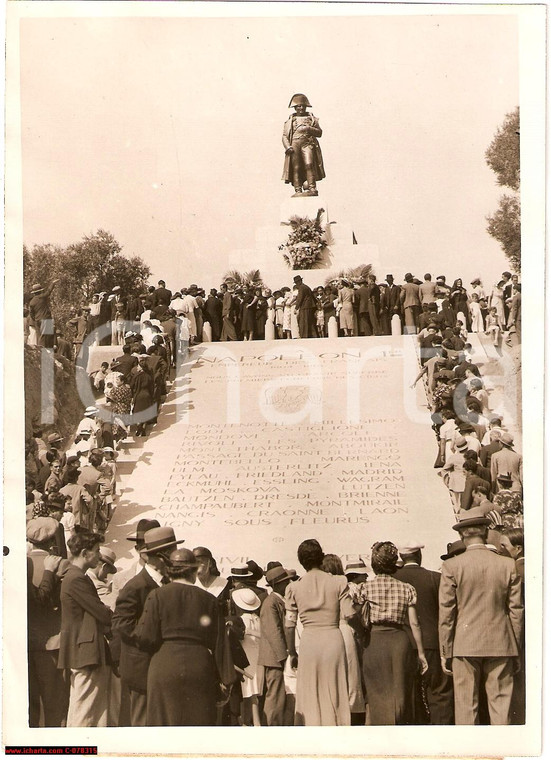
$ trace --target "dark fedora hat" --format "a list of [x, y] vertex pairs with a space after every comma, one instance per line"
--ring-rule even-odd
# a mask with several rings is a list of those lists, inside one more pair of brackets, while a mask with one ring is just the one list
[[272, 587], [276, 584], [295, 577], [295, 570], [289, 570], [281, 566], [276, 566], [267, 571], [266, 576], [266, 582]]
[[126, 537], [126, 539], [132, 541], [143, 542], [144, 538], [144, 534], [148, 531], [152, 529], [161, 527], [159, 522], [153, 519], [153, 520], [142, 518], [138, 522], [135, 530]]
[[447, 543], [447, 553], [440, 556], [442, 560], [446, 560], [463, 553], [466, 549], [465, 543], [461, 540], [455, 540], [457, 541]]
[[513, 482], [513, 477], [512, 479], [511, 473], [507, 472], [506, 473], [502, 473], [497, 475], [497, 481], [501, 484], [505, 486], [511, 486]]
[[300, 275], [296, 275], [295, 277], [294, 275], [293, 281], [296, 282], [302, 281], [302, 277]]
[[174, 530], [170, 527], [159, 527], [148, 530], [144, 535], [144, 551], [149, 554], [153, 554], [159, 551], [169, 548], [176, 548], [177, 544], [183, 543], [184, 539], [176, 541]]

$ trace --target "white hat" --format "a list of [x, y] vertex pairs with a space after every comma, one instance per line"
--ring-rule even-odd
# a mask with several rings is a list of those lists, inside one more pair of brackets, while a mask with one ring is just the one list
[[136, 335], [136, 333], [132, 331], [127, 331], [124, 336], [126, 338], [131, 337]]
[[253, 611], [258, 609], [261, 604], [260, 600], [253, 590], [249, 588], [240, 588], [232, 591], [232, 599], [238, 607], [247, 611]]
[[93, 416], [94, 416], [98, 413], [98, 409], [94, 406], [90, 406], [85, 409], [84, 416], [88, 417]]
[[397, 547], [399, 553], [405, 555], [412, 554], [421, 549], [425, 548], [425, 545], [418, 541], [414, 540], [411, 540], [406, 543]]

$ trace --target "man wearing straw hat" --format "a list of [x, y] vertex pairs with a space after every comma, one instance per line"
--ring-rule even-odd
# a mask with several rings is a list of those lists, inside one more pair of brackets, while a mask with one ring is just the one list
[[441, 661], [444, 672], [453, 675], [456, 725], [476, 725], [480, 724], [479, 703], [479, 692], [481, 685], [485, 688], [491, 725], [509, 725], [514, 673], [519, 669], [519, 645], [522, 636], [523, 614], [520, 577], [517, 573], [514, 560], [488, 550], [486, 544], [490, 520], [479, 506], [469, 510], [460, 512], [458, 522], [453, 527], [460, 535], [466, 547], [465, 553], [443, 561], [439, 597], [439, 637]]

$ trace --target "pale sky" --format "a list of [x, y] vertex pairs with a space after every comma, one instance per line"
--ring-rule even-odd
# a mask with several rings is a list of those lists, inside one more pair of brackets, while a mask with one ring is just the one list
[[284, 152], [280, 138], [292, 93], [305, 92], [324, 131], [321, 141], [327, 177], [318, 187], [329, 200], [331, 217], [351, 224], [359, 242], [379, 245], [381, 262], [406, 254], [415, 275], [423, 277], [414, 264], [419, 257], [434, 256], [433, 274], [495, 276], [507, 265], [498, 244], [487, 234], [485, 216], [495, 209], [501, 192], [483, 156], [504, 116], [519, 104], [517, 20], [514, 16], [426, 16], [312, 18], [216, 18], [22, 19], [21, 24], [21, 75], [24, 242], [66, 245], [101, 227], [111, 232], [129, 255], [140, 255], [151, 267], [154, 281], [161, 277], [177, 288], [195, 281], [206, 287], [219, 283], [232, 250], [254, 248], [256, 228], [279, 224], [279, 206], [293, 191], [281, 181]]

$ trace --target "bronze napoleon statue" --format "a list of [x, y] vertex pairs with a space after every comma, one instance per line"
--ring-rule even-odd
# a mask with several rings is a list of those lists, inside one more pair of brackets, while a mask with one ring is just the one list
[[316, 182], [324, 178], [325, 174], [320, 146], [317, 138], [323, 134], [317, 118], [306, 110], [312, 106], [304, 94], [294, 94], [290, 101], [289, 108], [294, 108], [295, 113], [290, 116], [284, 125], [282, 141], [285, 149], [285, 159], [284, 170], [282, 179], [287, 183], [292, 183], [295, 191], [293, 197], [306, 196], [318, 196]]

